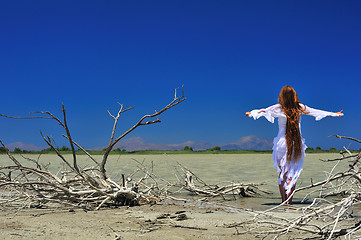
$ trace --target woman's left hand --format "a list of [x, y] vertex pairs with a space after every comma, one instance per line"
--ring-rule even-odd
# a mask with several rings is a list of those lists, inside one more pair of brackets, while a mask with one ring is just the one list
[[340, 111], [335, 113], [339, 115], [335, 117], [340, 117], [344, 115], [343, 112], [343, 110]]

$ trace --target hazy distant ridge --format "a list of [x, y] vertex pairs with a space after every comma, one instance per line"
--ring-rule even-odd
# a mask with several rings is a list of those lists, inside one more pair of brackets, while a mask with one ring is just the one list
[[176, 144], [164, 144], [160, 143], [160, 144], [149, 143], [145, 142], [142, 138], [138, 137], [134, 137], [120, 142], [114, 146], [116, 147], [114, 148], [126, 149], [127, 151], [144, 150], [179, 150], [184, 149], [185, 145], [193, 148], [193, 150], [203, 150], [215, 146], [205, 142], [203, 142], [187, 141], [182, 143]]
[[[115, 145], [115, 148], [126, 149], [127, 151], [146, 150], [180, 150], [187, 146], [192, 147], [195, 151], [208, 149], [216, 146], [220, 146], [222, 150], [244, 149], [251, 150], [272, 150], [272, 140], [268, 140], [260, 137], [254, 136], [246, 136], [241, 138], [235, 142], [223, 144], [211, 144], [206, 142], [202, 142], [188, 141], [182, 143], [176, 144], [150, 143], [146, 142], [140, 137], [133, 137], [122, 141]], [[48, 147], [37, 146], [32, 144], [28, 144], [20, 142], [16, 142], [5, 145], [6, 147], [12, 151], [17, 147], [23, 150], [32, 150], [39, 151]], [[93, 149], [94, 150], [101, 150], [106, 146]]]
[[142, 138], [138, 137], [134, 137], [123, 141], [115, 145], [115, 148], [126, 149], [127, 151], [144, 150], [180, 150], [187, 146], [192, 147], [195, 151], [208, 149], [216, 146], [220, 146], [222, 150], [244, 149], [251, 150], [271, 150], [273, 145], [273, 141], [265, 139], [260, 137], [254, 136], [246, 136], [241, 138], [235, 142], [224, 144], [211, 144], [206, 142], [202, 142], [188, 141], [182, 143], [176, 144], [159, 144], [149, 143], [145, 142]]
[[228, 150], [239, 149], [246, 150], [271, 150], [273, 145], [273, 140], [269, 140], [256, 136], [246, 136], [241, 138], [236, 142], [222, 145], [220, 145], [222, 150]]
[[7, 144], [6, 147], [11, 151], [12, 151], [16, 148], [20, 148], [21, 150], [36, 151], [40, 151], [47, 148], [48, 147], [41, 146], [37, 146], [33, 144], [28, 144], [21, 142], [15, 142], [13, 143]]

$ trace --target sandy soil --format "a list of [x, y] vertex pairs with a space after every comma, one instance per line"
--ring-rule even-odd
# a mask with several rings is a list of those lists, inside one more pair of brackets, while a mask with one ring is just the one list
[[224, 208], [210, 207], [181, 206], [179, 205], [168, 204], [166, 205], [140, 206], [130, 208], [126, 207], [96, 211], [72, 210], [52, 210], [34, 209], [22, 210], [16, 213], [2, 211], [0, 218], [0, 239], [115, 239], [157, 239], [252, 239], [253, 237], [242, 235], [235, 235], [237, 229], [224, 227], [224, 225], [245, 220], [249, 216], [246, 212], [238, 211], [231, 211]]
[[[156, 240], [165, 239], [173, 240], [188, 239], [256, 239], [255, 236], [248, 234], [237, 235], [237, 231], [244, 231], [240, 228], [227, 228], [226, 225], [245, 221], [251, 219], [252, 215], [249, 210], [224, 207], [200, 206], [189, 206], [170, 204], [163, 205], [146, 205], [134, 207], [122, 207], [114, 209], [105, 209], [97, 211], [72, 210], [48, 209], [24, 209], [15, 213], [8, 210], [1, 211], [0, 220], [0, 239], [158, 239]], [[296, 210], [302, 206], [294, 206], [282, 207], [272, 212], [272, 214], [290, 219], [297, 217], [300, 213]], [[299, 233], [291, 232], [287, 235], [283, 235], [280, 239], [304, 239], [305, 235]]]
[[[237, 231], [235, 228], [226, 228], [225, 225], [243, 221], [251, 217], [250, 213], [245, 210], [235, 210], [235, 208], [203, 206], [186, 206], [171, 204], [164, 205], [147, 205], [129, 208], [125, 207], [95, 211], [74, 210], [44, 209], [25, 209], [15, 213], [7, 211], [2, 211], [0, 218], [0, 239], [175, 239], [253, 239], [256, 237], [249, 235], [236, 235]], [[277, 214], [287, 214], [291, 217], [295, 217], [298, 213], [293, 209], [289, 208], [277, 212]]]

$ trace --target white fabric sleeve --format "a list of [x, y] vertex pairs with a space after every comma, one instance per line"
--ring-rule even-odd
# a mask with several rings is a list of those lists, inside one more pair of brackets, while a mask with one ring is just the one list
[[340, 113], [342, 114], [326, 111], [315, 109], [312, 108], [305, 105], [302, 106], [304, 106], [305, 114], [310, 115], [316, 118], [316, 121], [318, 121], [326, 117], [330, 116], [334, 117], [343, 116], [343, 113]]
[[251, 115], [248, 117], [253, 117], [255, 120], [263, 116], [264, 117], [269, 121], [269, 122], [274, 123], [274, 118], [279, 116], [280, 106], [278, 103], [267, 108], [261, 109], [256, 109], [251, 111]]

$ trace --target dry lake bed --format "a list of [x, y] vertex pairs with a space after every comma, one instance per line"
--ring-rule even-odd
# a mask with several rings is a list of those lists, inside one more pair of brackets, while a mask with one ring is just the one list
[[[274, 167], [271, 154], [181, 154], [179, 155], [111, 155], [107, 166], [108, 172], [115, 180], [120, 180], [122, 174], [128, 175], [136, 169], [140, 162], [147, 166], [152, 167], [155, 174], [171, 182], [176, 182], [182, 179], [182, 173], [179, 169], [179, 163], [186, 167], [208, 184], [214, 184], [234, 182], [249, 183], [264, 183], [261, 188], [272, 193], [270, 194], [262, 194], [253, 198], [239, 198], [233, 201], [200, 203], [195, 202], [146, 205], [131, 208], [125, 207], [95, 211], [52, 209], [25, 209], [15, 212], [10, 209], [1, 209], [0, 222], [0, 239], [7, 239], [254, 239], [249, 235], [235, 235], [238, 230], [234, 228], [225, 228], [227, 224], [243, 221], [252, 217], [250, 210], [264, 210], [275, 206], [280, 203], [277, 181], [278, 175]], [[334, 159], [340, 154], [307, 154], [304, 163], [304, 169], [298, 181], [297, 186], [305, 186], [311, 183], [311, 178], [314, 183], [323, 180], [334, 164], [322, 162], [318, 159]], [[296, 204], [292, 207], [286, 207], [276, 211], [275, 214], [288, 214], [291, 218], [298, 215], [297, 208], [302, 207], [300, 201], [306, 193], [299, 192], [295, 197]], [[63, 167], [56, 155], [42, 155], [39, 161], [45, 164], [50, 162], [52, 171], [56, 173]], [[92, 167], [91, 161], [85, 156], [79, 156], [82, 166]], [[1, 166], [10, 163], [6, 155], [0, 155]], [[339, 165], [335, 171], [347, 167], [347, 162]]]

